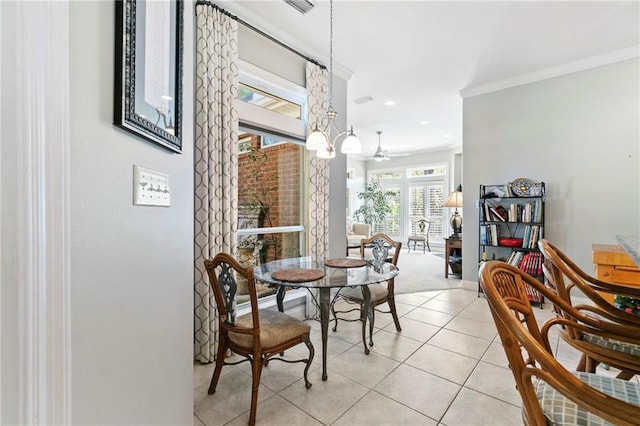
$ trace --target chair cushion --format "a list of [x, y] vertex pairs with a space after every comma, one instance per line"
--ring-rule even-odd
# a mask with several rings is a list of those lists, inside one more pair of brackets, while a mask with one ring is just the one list
[[425, 235], [413, 235], [408, 237], [408, 241], [426, 241], [426, 239], [427, 239]]
[[[611, 425], [607, 421], [579, 407], [541, 379], [534, 383], [537, 398], [540, 403], [542, 410], [550, 425]], [[582, 372], [573, 372], [581, 381], [594, 388], [606, 394], [634, 405], [640, 406], [640, 384], [611, 377]]]
[[[380, 284], [371, 284], [368, 285], [371, 295], [371, 301], [372, 303], [388, 299], [387, 298], [387, 287]], [[340, 294], [346, 298], [355, 301], [359, 303], [363, 302], [362, 288], [358, 287], [348, 287], [343, 289], [342, 289]]]
[[351, 219], [347, 218], [346, 223], [346, 231], [347, 235], [353, 234], [353, 222]]
[[369, 237], [367, 235], [353, 234], [353, 233], [347, 236], [347, 245], [352, 246], [358, 246], [359, 248], [362, 239], [365, 239]]
[[602, 337], [587, 333], [583, 333], [583, 340], [590, 343], [616, 351], [640, 357], [640, 346], [634, 344], [607, 338]]
[[[260, 343], [263, 348], [273, 347], [298, 336], [309, 333], [310, 329], [310, 325], [305, 322], [280, 312], [265, 309], [259, 311], [260, 325]], [[246, 348], [251, 348], [253, 344], [253, 337], [252, 335], [229, 332], [229, 339], [236, 344]], [[252, 319], [251, 312], [238, 317], [235, 324], [240, 327], [252, 327]]]

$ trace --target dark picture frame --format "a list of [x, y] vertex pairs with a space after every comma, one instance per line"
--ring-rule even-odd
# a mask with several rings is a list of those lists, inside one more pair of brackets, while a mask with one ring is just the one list
[[131, 0], [116, 0], [115, 59], [114, 124], [141, 137], [156, 143], [174, 152], [182, 153], [182, 88], [183, 66], [183, 0], [157, 1]]

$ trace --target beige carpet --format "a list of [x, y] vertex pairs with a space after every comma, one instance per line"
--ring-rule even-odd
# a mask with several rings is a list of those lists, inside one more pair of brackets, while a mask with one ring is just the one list
[[[444, 278], [444, 270], [445, 261], [442, 247], [432, 247], [432, 252], [427, 252], [423, 254], [422, 250], [408, 252], [406, 248], [403, 248], [398, 259], [398, 268], [401, 270], [395, 280], [395, 293], [399, 294], [414, 293], [426, 291], [450, 289], [455, 288], [462, 287], [462, 281], [459, 276], [449, 275], [449, 278]], [[350, 250], [350, 256], [359, 256], [359, 250]]]
[[444, 278], [445, 262], [442, 250], [438, 253], [435, 248], [432, 253], [427, 252], [424, 255], [421, 250], [408, 252], [403, 248], [398, 260], [398, 268], [401, 270], [395, 280], [395, 293], [399, 294], [448, 289], [462, 287], [462, 280], [457, 276], [449, 275], [449, 278]]

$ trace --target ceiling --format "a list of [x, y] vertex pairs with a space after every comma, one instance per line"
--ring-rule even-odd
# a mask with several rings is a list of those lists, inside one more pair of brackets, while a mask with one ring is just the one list
[[[595, 2], [563, 1], [545, 2], [501, 1], [497, 2], [421, 1], [354, 1], [334, 0], [334, 73], [348, 80], [347, 120], [363, 143], [363, 156], [372, 157], [378, 144], [377, 130], [382, 131], [382, 147], [391, 154], [435, 150], [462, 146], [462, 93], [478, 93], [489, 87], [500, 87], [500, 82], [528, 75], [540, 75], [550, 68], [576, 70], [576, 65], [604, 63], [608, 60], [637, 56], [640, 49], [640, 1], [615, 2], [611, 1]], [[329, 65], [329, 1], [314, 0], [315, 7], [305, 16], [280, 0], [244, 1], [217, 1], [228, 11], [301, 52]], [[364, 103], [353, 102], [367, 97], [373, 99]], [[384, 106], [385, 101], [396, 101], [394, 106]]]

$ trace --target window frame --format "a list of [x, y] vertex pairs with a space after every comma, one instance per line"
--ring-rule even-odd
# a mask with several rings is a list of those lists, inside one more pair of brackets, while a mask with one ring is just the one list
[[[308, 109], [307, 104], [306, 89], [278, 76], [240, 59], [239, 64], [239, 82], [297, 104], [301, 106], [302, 118], [297, 119], [254, 105], [239, 101], [238, 106], [239, 125], [242, 130], [261, 135], [268, 134], [286, 138], [292, 142], [303, 146], [306, 135]], [[236, 236], [242, 236], [279, 233], [299, 233], [300, 243], [300, 250], [306, 253], [308, 244], [305, 233], [306, 213], [308, 209], [306, 205], [301, 205], [300, 224], [288, 226], [236, 229]], [[306, 300], [306, 291], [301, 288], [286, 292], [291, 303], [295, 304], [297, 300]], [[260, 306], [265, 307], [271, 307], [276, 305], [276, 294], [260, 298]], [[306, 199], [304, 183], [306, 179], [307, 171], [304, 167], [300, 171], [300, 192], [301, 199]], [[249, 304], [242, 303], [238, 308], [239, 315], [248, 309]], [[307, 157], [306, 150], [303, 150], [303, 164]]]

